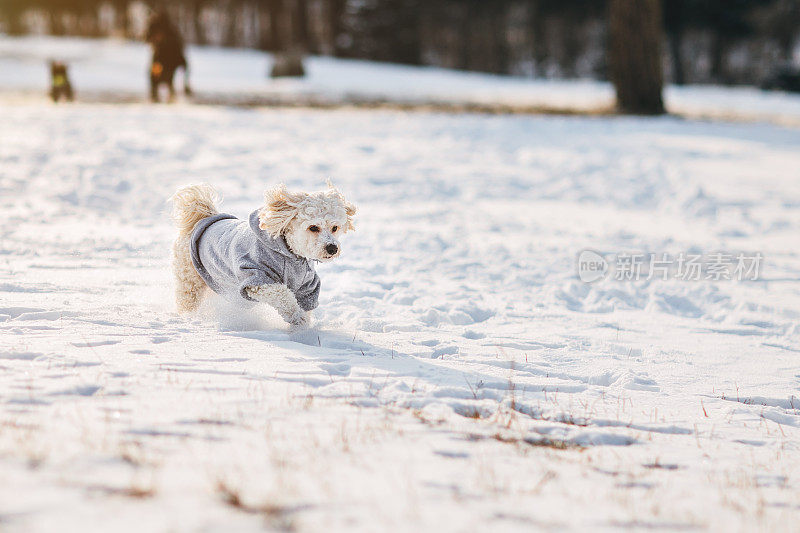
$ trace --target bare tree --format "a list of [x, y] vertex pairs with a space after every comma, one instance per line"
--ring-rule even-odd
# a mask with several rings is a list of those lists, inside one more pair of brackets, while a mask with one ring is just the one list
[[223, 33], [223, 38], [222, 42], [223, 46], [234, 47], [240, 44], [241, 32], [240, 20], [242, 8], [242, 4], [241, 0], [229, 0], [224, 4], [226, 17], [225, 29]]
[[289, 40], [287, 36], [289, 28], [286, 27], [285, 16], [286, 12], [283, 0], [270, 0], [266, 3], [269, 16], [270, 32], [269, 44], [267, 49], [273, 51], [282, 51], [287, 49]]
[[661, 59], [662, 24], [660, 0], [610, 0], [608, 9], [609, 29], [609, 56], [610, 76], [616, 90], [618, 108], [620, 112], [636, 114], [661, 114], [665, 112], [662, 98], [663, 78]]
[[308, 14], [308, 6], [306, 0], [295, 0], [292, 4], [291, 18], [292, 24], [292, 47], [307, 52], [310, 48], [310, 38]]
[[328, 0], [326, 3], [327, 33], [329, 40], [328, 44], [334, 56], [344, 56], [348, 47], [346, 42], [344, 18], [347, 3], [346, 0]]

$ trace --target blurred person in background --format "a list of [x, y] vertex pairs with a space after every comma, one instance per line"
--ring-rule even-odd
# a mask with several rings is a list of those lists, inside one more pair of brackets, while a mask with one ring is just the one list
[[173, 80], [176, 70], [182, 67], [184, 78], [184, 91], [187, 96], [191, 95], [188, 79], [188, 66], [184, 51], [184, 45], [183, 40], [178, 30], [170, 19], [166, 9], [161, 9], [153, 14], [148, 24], [146, 35], [146, 40], [152, 47], [153, 53], [150, 71], [150, 97], [153, 102], [159, 102], [159, 89], [161, 85], [166, 85], [169, 91], [169, 101], [173, 101], [175, 97], [175, 91]]

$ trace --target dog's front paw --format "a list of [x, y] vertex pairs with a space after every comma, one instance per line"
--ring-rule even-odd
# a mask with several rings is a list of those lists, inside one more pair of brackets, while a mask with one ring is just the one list
[[297, 310], [287, 321], [290, 325], [290, 331], [294, 332], [303, 330], [308, 328], [311, 324], [311, 313], [303, 310]]

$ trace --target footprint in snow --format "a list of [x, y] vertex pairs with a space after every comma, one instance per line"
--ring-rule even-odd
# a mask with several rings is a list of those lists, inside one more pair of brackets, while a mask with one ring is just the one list
[[93, 385], [88, 385], [84, 386], [78, 386], [73, 388], [49, 393], [49, 396], [92, 396], [96, 393], [102, 389], [102, 387]]
[[116, 340], [103, 340], [99, 341], [81, 342], [77, 343], [73, 342], [72, 345], [76, 347], [87, 348], [92, 348], [102, 346], [119, 344], [122, 341]]
[[758, 440], [740, 439], [734, 439], [733, 443], [734, 442], [745, 445], [759, 447], [764, 446], [766, 443], [763, 441]]
[[0, 314], [10, 317], [10, 319], [14, 319], [18, 317], [23, 314], [35, 312], [44, 311], [45, 310], [40, 308], [20, 307], [6, 307], [4, 308], [0, 308]]
[[67, 313], [60, 311], [50, 311], [36, 310], [34, 311], [23, 312], [14, 316], [12, 313], [12, 319], [20, 321], [28, 321], [41, 320], [54, 321], [66, 316], [74, 316], [74, 313]]
[[436, 339], [429, 339], [431, 340], [427, 340], [415, 342], [415, 344], [431, 347], [438, 345], [440, 341]]
[[453, 459], [466, 459], [470, 457], [469, 453], [464, 452], [443, 450], [435, 450], [433, 453], [442, 457]]
[[11, 360], [32, 360], [44, 354], [36, 352], [2, 352], [0, 355], [0, 359]]
[[636, 373], [629, 371], [625, 371], [621, 373], [611, 371], [607, 371], [599, 375], [589, 377], [587, 383], [591, 385], [598, 385], [604, 387], [618, 386], [625, 389], [653, 392], [660, 392], [657, 382], [643, 374]]
[[445, 355], [454, 355], [459, 353], [459, 348], [456, 346], [444, 346], [434, 350], [431, 356], [432, 359], [443, 357]]
[[342, 363], [344, 364], [326, 364], [320, 365], [320, 368], [326, 372], [331, 375], [345, 376], [349, 376], [351, 372], [351, 366], [348, 364]]

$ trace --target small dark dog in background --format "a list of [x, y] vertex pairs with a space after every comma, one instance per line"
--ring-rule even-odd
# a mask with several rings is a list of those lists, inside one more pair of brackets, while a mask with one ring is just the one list
[[72, 86], [69, 80], [67, 66], [63, 62], [57, 61], [50, 61], [51, 79], [51, 83], [50, 96], [53, 102], [58, 102], [62, 99], [68, 101], [72, 101], [74, 97]]

